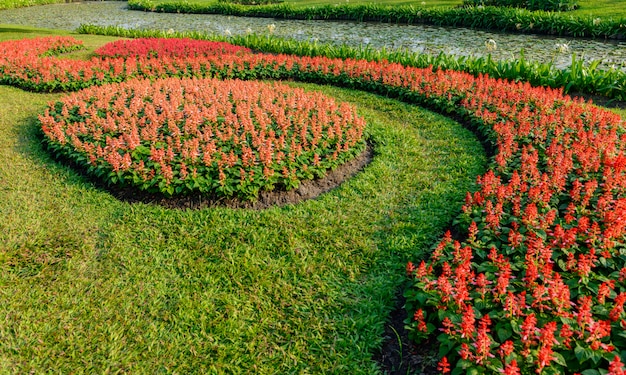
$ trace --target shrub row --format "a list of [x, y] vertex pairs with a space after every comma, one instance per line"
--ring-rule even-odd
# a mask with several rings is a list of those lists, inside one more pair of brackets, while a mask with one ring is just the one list
[[601, 95], [611, 99], [626, 100], [626, 72], [616, 69], [603, 70], [597, 68], [601, 61], [596, 61], [588, 65], [574, 56], [571, 65], [564, 69], [555, 68], [552, 63], [539, 63], [526, 60], [522, 55], [518, 60], [495, 61], [489, 57], [458, 57], [441, 53], [435, 56], [398, 50], [394, 51], [380, 50], [369, 48], [357, 48], [283, 39], [272, 37], [253, 35], [234, 36], [229, 38], [195, 32], [169, 32], [154, 30], [132, 30], [116, 27], [103, 27], [91, 25], [81, 25], [78, 31], [85, 34], [96, 34], [135, 38], [158, 37], [163, 38], [172, 37], [226, 41], [256, 50], [273, 53], [282, 53], [313, 57], [324, 56], [335, 58], [346, 58], [373, 61], [389, 61], [413, 67], [463, 71], [474, 75], [487, 74], [494, 78], [502, 78], [514, 81], [526, 81], [535, 86], [546, 86], [556, 88], [564, 88], [565, 92]]
[[346, 4], [309, 7], [299, 7], [288, 4], [261, 5], [252, 7], [243, 5], [221, 2], [200, 3], [177, 0], [165, 2], [150, 0], [128, 0], [129, 9], [148, 11], [174, 13], [200, 13], [273, 18], [319, 20], [344, 20], [386, 22], [404, 24], [428, 24], [440, 26], [465, 27], [470, 28], [540, 34], [583, 37], [622, 39], [626, 38], [626, 19], [602, 19], [589, 16], [581, 17], [573, 17], [566, 13], [539, 11], [532, 11], [525, 9], [489, 6], [447, 8], [443, 7], [428, 8], [411, 6], [388, 6], [376, 4], [352, 5]]
[[[406, 266], [412, 285], [406, 295], [412, 318], [408, 323], [416, 340], [437, 336], [441, 349], [440, 371], [457, 373], [554, 374], [575, 372], [621, 374], [625, 371], [620, 352], [626, 348], [624, 304], [626, 300], [626, 163], [624, 121], [617, 115], [581, 101], [572, 101], [559, 90], [532, 87], [527, 83], [517, 83], [459, 72], [406, 67], [395, 63], [265, 54], [226, 54], [202, 59], [161, 59], [157, 62], [130, 58], [117, 65], [110, 61], [106, 77], [123, 79], [135, 76], [211, 76], [220, 77], [291, 79], [332, 84], [391, 95], [413, 103], [423, 104], [463, 119], [492, 144], [495, 154], [491, 169], [477, 180], [481, 190], [467, 194], [466, 203], [456, 225], [462, 234], [456, 242], [449, 233], [434, 247], [430, 260]], [[75, 71], [61, 59], [56, 65], [67, 74], [44, 78], [37, 64], [30, 64], [23, 75], [16, 69], [8, 69], [11, 75], [20, 75], [15, 83], [31, 82], [28, 87], [47, 87], [50, 79], [88, 80], [86, 71]], [[14, 64], [4, 60], [0, 66]]]
[[570, 11], [578, 8], [576, 1], [572, 0], [463, 0], [463, 4], [466, 6], [488, 6], [511, 7], [528, 9], [534, 11], [538, 10], [547, 11]]

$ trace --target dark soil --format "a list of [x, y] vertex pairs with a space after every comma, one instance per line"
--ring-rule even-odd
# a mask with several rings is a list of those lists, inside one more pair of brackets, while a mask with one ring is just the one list
[[587, 101], [591, 100], [594, 105], [600, 106], [608, 108], [626, 109], [626, 101], [621, 101], [610, 99], [604, 96], [587, 94], [583, 94], [575, 92], [568, 93], [572, 98], [581, 98]]
[[285, 190], [261, 191], [256, 201], [245, 201], [234, 198], [217, 198], [199, 194], [177, 197], [167, 197], [161, 194], [142, 192], [132, 188], [106, 187], [108, 191], [117, 198], [126, 202], [139, 202], [155, 204], [174, 209], [198, 209], [217, 206], [233, 208], [261, 209], [298, 203], [302, 201], [314, 198], [337, 187], [342, 183], [363, 169], [373, 159], [373, 148], [369, 143], [364, 152], [356, 157], [333, 170], [328, 171], [326, 176], [318, 179], [301, 181], [300, 185], [297, 189]]
[[384, 332], [383, 340], [383, 345], [380, 352], [375, 355], [373, 359], [379, 363], [383, 374], [390, 375], [428, 375], [441, 374], [436, 370], [438, 360], [437, 355], [438, 349], [436, 340], [431, 340], [420, 345], [415, 344], [409, 339], [408, 334], [404, 327], [404, 322], [407, 317], [407, 312], [405, 308], [405, 298], [399, 293], [395, 307], [390, 316]]

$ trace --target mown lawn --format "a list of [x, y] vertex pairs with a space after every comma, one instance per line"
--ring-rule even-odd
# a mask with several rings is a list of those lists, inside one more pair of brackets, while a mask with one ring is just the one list
[[597, 17], [619, 19], [626, 18], [626, 0], [577, 0], [580, 8], [572, 12], [572, 15], [579, 16], [588, 16], [586, 15]]
[[[42, 147], [35, 118], [47, 103], [63, 94], [36, 94], [0, 85], [0, 246], [0, 364], [0, 373], [203, 373], [376, 373], [380, 370], [371, 357], [380, 349], [383, 329], [403, 280], [405, 262], [423, 256], [459, 211], [466, 191], [471, 189], [475, 176], [484, 171], [486, 159], [481, 145], [472, 134], [454, 121], [413, 106], [370, 94], [313, 85], [297, 85], [354, 103], [368, 122], [367, 134], [377, 155], [364, 171], [337, 189], [314, 200], [295, 205], [258, 211], [221, 208], [185, 211], [119, 201], [71, 169], [51, 159]], [[23, 28], [1, 27], [0, 40], [54, 33]], [[80, 35], [90, 50], [112, 39]]]

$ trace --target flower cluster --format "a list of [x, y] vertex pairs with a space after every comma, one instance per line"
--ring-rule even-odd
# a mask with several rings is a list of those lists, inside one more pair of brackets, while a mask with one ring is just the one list
[[[484, 79], [476, 82], [470, 94], [459, 100], [463, 112], [481, 120], [479, 124], [495, 143], [496, 152], [492, 169], [478, 179], [479, 190], [467, 196], [459, 221], [459, 230], [466, 233], [463, 241], [454, 241], [449, 234], [436, 246], [428, 262], [407, 266], [414, 285], [407, 295], [417, 309], [430, 310], [430, 316], [421, 320], [433, 323], [429, 330], [420, 329], [422, 322], [411, 323], [416, 338], [440, 333], [440, 340], [447, 345], [447, 360], [457, 358], [456, 367], [466, 372], [473, 367], [512, 374], [522, 373], [574, 373], [593, 368], [621, 368], [618, 349], [626, 348], [626, 340], [622, 334], [626, 321], [623, 306], [626, 301], [626, 266], [623, 254], [624, 236], [626, 232], [626, 157], [623, 147], [626, 136], [621, 117], [585, 103], [568, 100], [557, 92]], [[491, 319], [491, 334], [481, 335], [478, 320], [486, 317]]]
[[365, 146], [362, 139], [365, 123], [352, 106], [335, 101], [319, 93], [295, 89], [283, 84], [230, 80], [169, 78], [154, 81], [138, 80], [85, 89], [67, 96], [51, 106], [38, 118], [51, 148], [88, 168], [93, 173], [113, 183], [135, 186], [143, 190], [157, 191], [170, 195], [196, 191], [250, 199], [256, 197], [261, 189], [270, 190], [277, 186], [296, 188], [300, 180], [323, 176], [326, 171], [355, 156]]
[[169, 39], [155, 38], [141, 38], [143, 39], [121, 40], [109, 43], [101, 47], [94, 52], [102, 58], [111, 58], [122, 57], [126, 58], [132, 56], [145, 56], [153, 58], [176, 57], [204, 57], [225, 54], [251, 53], [250, 49], [223, 42], [218, 42], [188, 39], [183, 39], [173, 38]]
[[[195, 57], [166, 56], [158, 61], [144, 56], [96, 59], [73, 66], [63, 60], [33, 55], [24, 47], [12, 60], [0, 56], [0, 71], [3, 81], [38, 90], [105, 83], [139, 77], [182, 76], [253, 79], [291, 79], [339, 85], [396, 96], [415, 103], [424, 103], [445, 113], [453, 113], [465, 120], [486, 139], [495, 156], [490, 170], [478, 178], [479, 190], [468, 194], [456, 228], [462, 235], [456, 241], [449, 233], [434, 248], [429, 260], [406, 266], [414, 285], [407, 291], [407, 305], [415, 312], [409, 325], [416, 340], [438, 334], [442, 357], [440, 371], [518, 374], [581, 373], [588, 369], [600, 369], [614, 375], [625, 373], [619, 351], [626, 348], [624, 304], [626, 300], [625, 232], [626, 228], [626, 135], [621, 117], [582, 101], [574, 101], [558, 91], [458, 72], [413, 68], [392, 63], [248, 53]], [[47, 60], [55, 62], [52, 76], [42, 68]], [[93, 74], [102, 76], [93, 82]], [[57, 86], [62, 79], [66, 86]]]

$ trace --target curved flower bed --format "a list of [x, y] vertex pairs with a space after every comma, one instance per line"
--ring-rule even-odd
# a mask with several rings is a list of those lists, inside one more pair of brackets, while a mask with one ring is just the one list
[[492, 144], [495, 155], [490, 171], [478, 178], [479, 192], [469, 193], [457, 226], [464, 236], [456, 242], [449, 233], [434, 248], [431, 258], [416, 266], [409, 262], [407, 270], [413, 284], [407, 292], [407, 305], [414, 313], [409, 325], [416, 341], [435, 335], [441, 344], [440, 371], [459, 373], [556, 374], [577, 372], [623, 374], [625, 370], [620, 356], [626, 345], [624, 304], [626, 300], [625, 236], [626, 232], [626, 163], [624, 122], [619, 116], [580, 101], [573, 101], [559, 91], [455, 72], [413, 68], [388, 63], [256, 54], [239, 55], [227, 55], [201, 59], [128, 60], [104, 59], [84, 68], [84, 77], [59, 59], [57, 75], [47, 77], [39, 68], [42, 59], [25, 56], [31, 63], [22, 67], [0, 57], [0, 70], [4, 82], [13, 82], [27, 88], [47, 90], [63, 79], [76, 85], [90, 84], [87, 71], [103, 71], [105, 80], [166, 75], [252, 78], [286, 78], [334, 84], [393, 95], [414, 103], [424, 103], [445, 113], [452, 113], [464, 119]]
[[309, 93], [285, 85], [234, 80], [222, 81], [211, 79], [182, 79], [170, 78], [155, 81], [137, 80], [87, 89], [74, 93], [51, 105], [39, 119], [49, 145], [57, 153], [87, 167], [88, 171], [111, 183], [138, 187], [142, 190], [160, 192], [169, 195], [197, 192], [251, 199], [258, 196], [259, 190], [271, 190], [276, 186], [296, 188], [301, 180], [322, 177], [326, 172], [353, 157], [365, 147], [362, 137], [365, 124], [353, 107], [316, 93]]
[[169, 39], [149, 38], [141, 38], [143, 39], [121, 40], [109, 43], [101, 47], [94, 52], [102, 58], [111, 58], [137, 56], [145, 56], [153, 58], [176, 57], [205, 57], [225, 54], [250, 53], [251, 49], [222, 42], [214, 42], [210, 41], [196, 40], [185, 38], [180, 39], [176, 38]]

